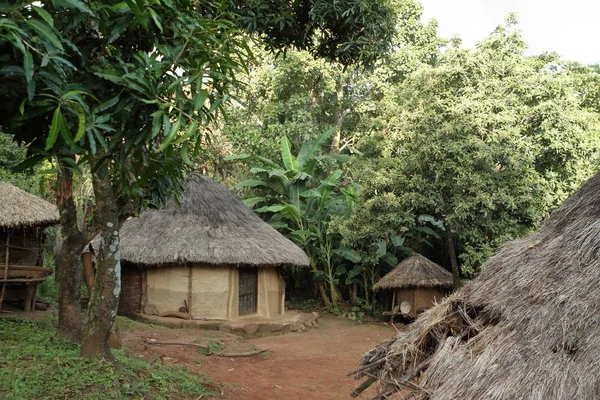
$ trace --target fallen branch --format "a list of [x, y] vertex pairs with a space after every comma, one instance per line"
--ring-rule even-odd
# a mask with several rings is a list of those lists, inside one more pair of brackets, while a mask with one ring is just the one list
[[266, 352], [269, 349], [259, 349], [241, 353], [228, 353], [222, 352], [216, 353], [212, 352], [208, 346], [203, 345], [194, 343], [174, 342], [159, 342], [150, 338], [149, 340], [146, 340], [146, 344], [153, 345], [171, 345], [192, 347], [197, 348], [201, 348], [205, 350], [207, 356], [211, 355], [215, 355], [221, 357], [244, 357], [256, 355]]
[[191, 315], [189, 313], [185, 312], [172, 311], [168, 311], [159, 314], [160, 317], [172, 317], [179, 318], [187, 320], [191, 319]]
[[258, 349], [249, 352], [239, 353], [222, 353], [224, 352], [218, 353], [213, 353], [218, 356], [225, 357], [241, 357], [257, 355], [265, 352], [269, 350], [267, 349]]

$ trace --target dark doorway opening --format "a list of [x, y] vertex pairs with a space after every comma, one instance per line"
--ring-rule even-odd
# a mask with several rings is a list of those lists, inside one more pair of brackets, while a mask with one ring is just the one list
[[257, 300], [258, 278], [258, 268], [239, 267], [239, 307], [238, 312], [239, 316], [255, 313], [257, 312]]

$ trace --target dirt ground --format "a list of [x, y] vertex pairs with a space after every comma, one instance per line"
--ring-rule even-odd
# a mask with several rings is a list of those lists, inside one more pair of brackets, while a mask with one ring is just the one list
[[[325, 400], [348, 399], [357, 382], [345, 375], [355, 368], [362, 354], [383, 340], [389, 338], [396, 332], [394, 327], [383, 324], [363, 324], [336, 317], [321, 317], [319, 321], [319, 328], [305, 332], [245, 340], [237, 336], [223, 332], [194, 329], [145, 329], [121, 330], [122, 341], [129, 349], [148, 359], [160, 359], [166, 362], [184, 365], [194, 371], [200, 372], [219, 385], [215, 390], [220, 390], [227, 400], [261, 400], [265, 399], [282, 400]], [[216, 352], [239, 353], [259, 349], [269, 349], [266, 353], [249, 357], [228, 357], [208, 356], [201, 354], [195, 348], [176, 345], [164, 345], [148, 344], [151, 339], [157, 342], [167, 342], [194, 343], [209, 346]], [[371, 387], [364, 395], [369, 397], [376, 393]]]

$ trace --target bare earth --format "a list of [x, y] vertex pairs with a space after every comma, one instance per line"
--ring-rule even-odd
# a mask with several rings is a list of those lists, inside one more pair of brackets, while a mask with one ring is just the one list
[[[165, 330], [145, 329], [125, 330], [121, 332], [123, 342], [130, 350], [148, 359], [160, 359], [166, 362], [184, 365], [192, 370], [206, 375], [211, 381], [219, 384], [225, 399], [234, 400], [257, 400], [270, 399], [293, 400], [297, 399], [324, 400], [349, 399], [356, 382], [345, 375], [355, 368], [362, 354], [396, 332], [394, 328], [383, 324], [362, 324], [340, 318], [326, 317], [319, 319], [319, 328], [300, 333], [245, 340], [237, 336], [221, 332], [195, 329], [171, 329]], [[149, 338], [161, 342], [178, 342], [222, 346], [216, 350], [231, 353], [246, 352], [255, 348], [267, 349], [270, 351], [257, 356], [233, 358], [201, 355], [194, 348], [182, 346], [163, 346], [146, 344]], [[364, 395], [370, 397], [376, 393], [371, 387]]]

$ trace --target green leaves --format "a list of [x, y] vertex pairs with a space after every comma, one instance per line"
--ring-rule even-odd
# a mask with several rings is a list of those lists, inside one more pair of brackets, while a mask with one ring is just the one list
[[73, 8], [88, 14], [92, 16], [94, 16], [94, 14], [90, 8], [83, 2], [79, 0], [54, 0], [54, 3], [58, 6], [66, 8]]
[[267, 186], [266, 182], [265, 182], [261, 180], [253, 179], [249, 179], [235, 185], [233, 189], [239, 189], [247, 187]]
[[292, 155], [291, 150], [291, 144], [289, 140], [286, 136], [283, 136], [281, 140], [281, 152], [282, 160], [287, 170], [294, 172], [298, 172], [299, 168], [298, 162], [296, 158]]
[[62, 51], [64, 49], [58, 36], [54, 33], [49, 25], [45, 23], [35, 19], [31, 19], [26, 21], [27, 25], [33, 28], [40, 36], [44, 40], [52, 44], [56, 48]]
[[61, 113], [60, 106], [54, 111], [50, 127], [49, 134], [46, 140], [46, 150], [50, 150], [54, 145], [58, 137], [58, 134], [63, 130], [65, 125], [64, 118]]
[[54, 22], [52, 17], [47, 11], [40, 7], [33, 5], [32, 4], [32, 8], [49, 26], [54, 26]]
[[25, 75], [27, 83], [31, 82], [33, 78], [34, 70], [33, 57], [29, 51], [26, 51], [24, 55], [24, 65]]

